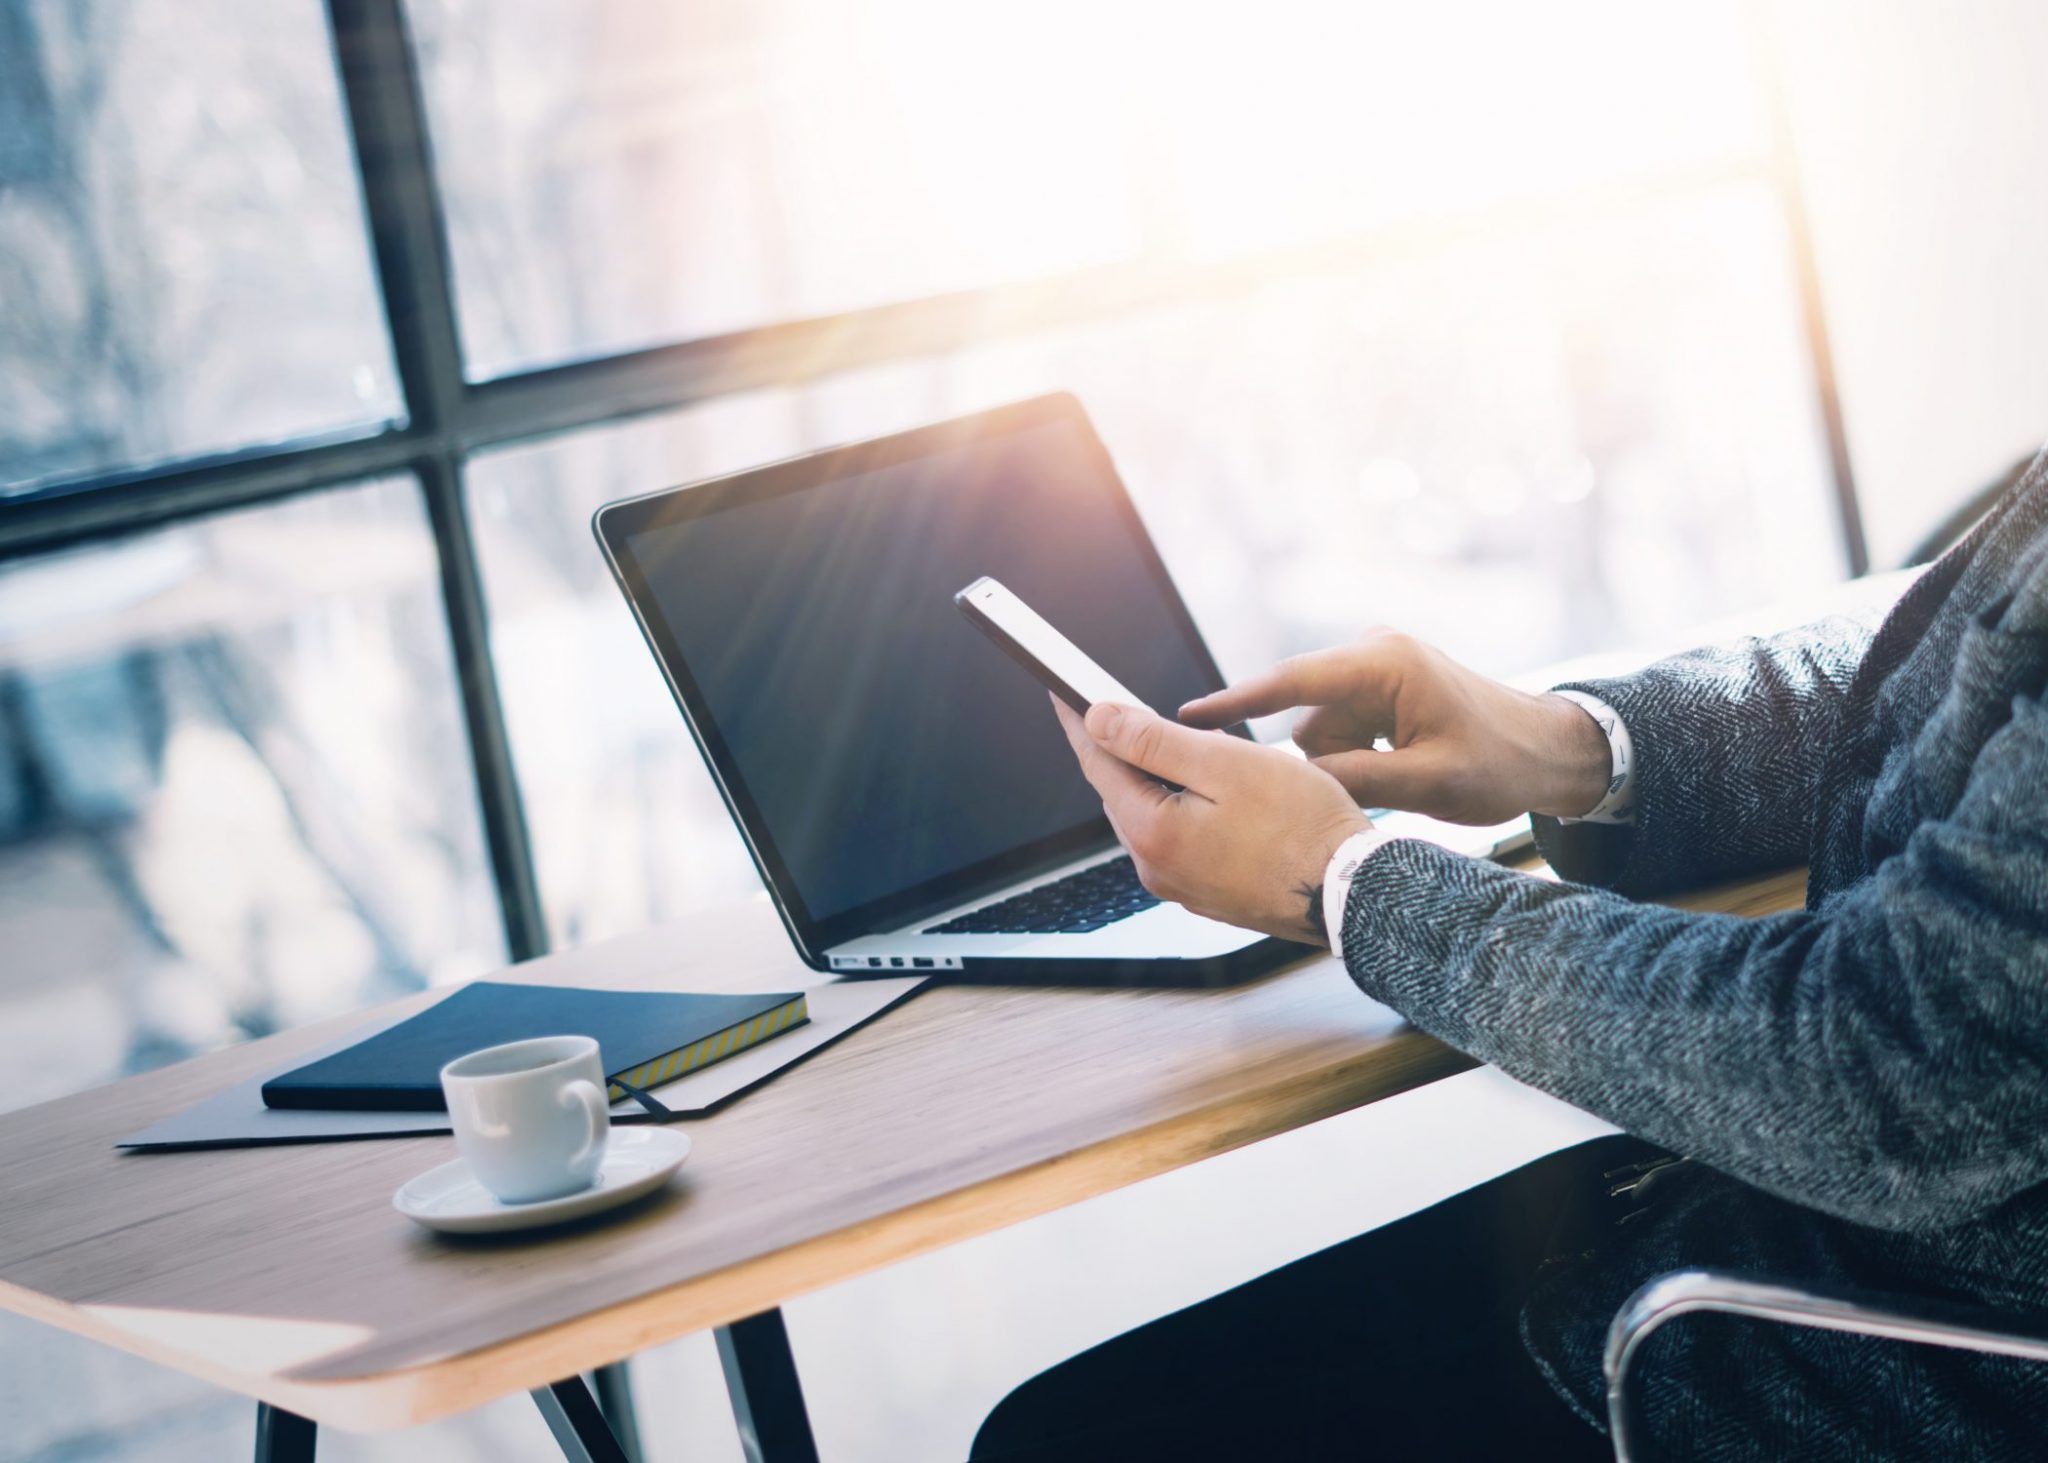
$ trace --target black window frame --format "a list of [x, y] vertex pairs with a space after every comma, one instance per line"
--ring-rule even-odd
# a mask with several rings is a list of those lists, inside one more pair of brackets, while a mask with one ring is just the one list
[[965, 291], [542, 368], [472, 383], [464, 373], [446, 227], [419, 69], [402, 0], [325, 0], [404, 414], [385, 426], [78, 478], [0, 504], [0, 562], [379, 477], [408, 474], [418, 482], [431, 529], [487, 846], [510, 958], [527, 960], [549, 950], [546, 921], [493, 662], [481, 572], [463, 489], [464, 462], [475, 452], [771, 386], [787, 386], [867, 365], [940, 354], [972, 343], [1246, 290], [1278, 274], [1347, 270], [1470, 234], [1517, 231], [1550, 219], [1633, 209], [1660, 193], [1679, 197], [1726, 182], [1765, 182], [1783, 206], [1834, 486], [1845, 560], [1852, 576], [1870, 568], [1820, 304], [1816, 267], [1774, 68], [1761, 56], [1772, 129], [1767, 154], [1756, 160], [1672, 169], [1654, 183], [1599, 187], [1570, 197], [1276, 249], [1215, 264], [1138, 262]]

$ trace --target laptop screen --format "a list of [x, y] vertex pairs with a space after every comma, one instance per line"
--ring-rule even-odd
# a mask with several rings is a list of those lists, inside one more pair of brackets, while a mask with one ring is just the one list
[[969, 897], [1056, 862], [1108, 836], [1099, 799], [1081, 777], [1043, 689], [962, 618], [952, 595], [981, 574], [1000, 578], [1148, 703], [1169, 710], [1221, 683], [1099, 442], [1071, 398], [1053, 398], [663, 496], [623, 538], [644, 618], [658, 625], [701, 736], [781, 894], [834, 941], [878, 927], [869, 919]]

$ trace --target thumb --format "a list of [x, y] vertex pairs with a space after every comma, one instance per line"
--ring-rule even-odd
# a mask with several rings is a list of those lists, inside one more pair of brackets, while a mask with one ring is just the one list
[[1462, 760], [1449, 750], [1425, 744], [1392, 750], [1356, 749], [1311, 759], [1313, 763], [1337, 779], [1361, 806], [1400, 809], [1448, 819], [1458, 816], [1457, 800], [1464, 781]]
[[1217, 734], [1193, 729], [1166, 720], [1147, 708], [1098, 703], [1091, 707], [1084, 724], [1091, 738], [1113, 756], [1160, 779], [1202, 793], [1214, 786], [1220, 773]]

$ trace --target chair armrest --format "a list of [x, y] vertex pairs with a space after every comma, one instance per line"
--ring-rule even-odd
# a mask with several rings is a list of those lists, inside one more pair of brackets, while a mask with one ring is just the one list
[[1611, 1434], [1617, 1463], [1630, 1463], [1640, 1432], [1626, 1386], [1630, 1362], [1641, 1345], [1665, 1322], [1694, 1312], [1713, 1312], [1874, 1337], [2048, 1362], [2048, 1323], [1980, 1307], [1837, 1288], [1798, 1288], [1735, 1274], [1690, 1270], [1666, 1275], [1645, 1284], [1624, 1305], [1609, 1329], [1604, 1362]]

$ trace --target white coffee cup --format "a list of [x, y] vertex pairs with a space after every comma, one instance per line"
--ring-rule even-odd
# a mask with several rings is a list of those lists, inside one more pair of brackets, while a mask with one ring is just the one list
[[609, 1108], [598, 1042], [589, 1037], [572, 1035], [535, 1038], [482, 1049], [452, 1061], [441, 1070], [441, 1081], [459, 1154], [482, 1185], [504, 1203], [524, 1203], [565, 1196], [590, 1187], [598, 1173], [609, 1138]]

